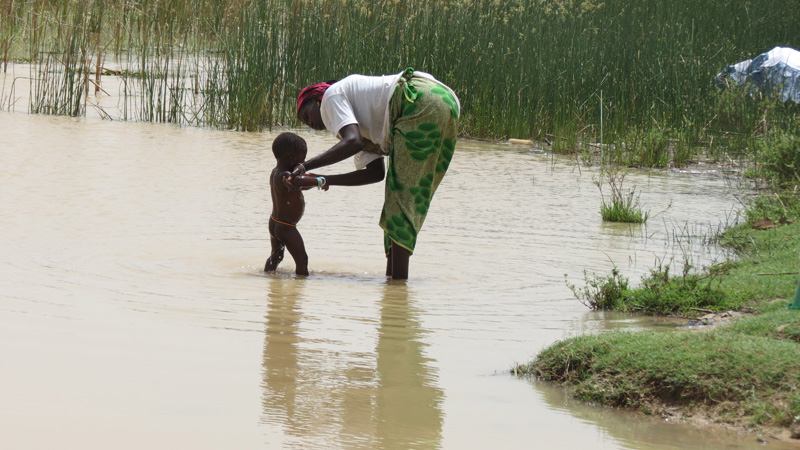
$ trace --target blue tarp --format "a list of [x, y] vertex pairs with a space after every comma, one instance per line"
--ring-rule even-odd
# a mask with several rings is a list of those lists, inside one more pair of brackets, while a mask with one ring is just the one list
[[790, 100], [796, 103], [800, 103], [800, 51], [787, 47], [776, 47], [768, 52], [761, 54], [755, 58], [746, 60], [735, 64], [726, 66], [716, 77], [717, 83], [724, 87], [749, 85], [747, 86], [763, 92], [772, 92], [776, 91], [783, 102]]

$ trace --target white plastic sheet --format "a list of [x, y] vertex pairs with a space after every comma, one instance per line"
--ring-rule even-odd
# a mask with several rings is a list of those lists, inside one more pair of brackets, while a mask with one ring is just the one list
[[771, 50], [756, 57], [731, 65], [726, 66], [716, 77], [718, 84], [728, 87], [732, 85], [741, 86], [747, 85], [758, 90], [768, 92], [777, 91], [782, 101], [792, 100], [796, 103], [800, 103], [800, 51], [787, 47], [776, 47]]

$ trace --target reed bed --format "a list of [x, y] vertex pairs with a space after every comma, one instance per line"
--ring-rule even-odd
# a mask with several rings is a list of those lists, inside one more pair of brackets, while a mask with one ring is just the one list
[[699, 148], [722, 152], [748, 149], [747, 139], [758, 135], [763, 127], [788, 127], [799, 108], [757, 102], [743, 93], [722, 93], [713, 84], [714, 75], [726, 65], [755, 56], [777, 45], [797, 47], [800, 11], [792, 0], [776, 0], [764, 4], [727, 0], [674, 0], [666, 3], [641, 0], [441, 0], [146, 0], [0, 0], [0, 57], [3, 63], [14, 59], [35, 62], [31, 77], [37, 86], [31, 112], [78, 115], [84, 112], [88, 85], [102, 85], [103, 65], [111, 58], [125, 68], [109, 75], [123, 77], [124, 118], [246, 130], [295, 125], [295, 97], [302, 85], [356, 74], [396, 73], [409, 66], [432, 73], [455, 89], [462, 101], [461, 135], [479, 138], [528, 138], [551, 143], [556, 150], [573, 151], [599, 139], [601, 109], [604, 115], [604, 139], [621, 163], [662, 166], [667, 159], [682, 165]]

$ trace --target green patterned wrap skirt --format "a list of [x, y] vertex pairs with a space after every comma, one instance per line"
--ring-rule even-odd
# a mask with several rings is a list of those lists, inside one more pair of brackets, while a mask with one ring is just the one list
[[402, 75], [389, 105], [391, 121], [391, 141], [385, 191], [385, 200], [379, 224], [384, 231], [384, 241], [387, 254], [393, 242], [413, 253], [418, 235], [429, 209], [434, 193], [445, 175], [454, 154], [458, 129], [459, 106], [449, 89], [431, 79], [413, 75], [413, 69], [409, 68]]

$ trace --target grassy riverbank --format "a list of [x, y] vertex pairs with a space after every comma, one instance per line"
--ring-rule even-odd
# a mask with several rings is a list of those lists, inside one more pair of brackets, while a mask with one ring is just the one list
[[698, 417], [715, 422], [741, 427], [789, 427], [800, 413], [800, 312], [786, 309], [786, 300], [760, 306], [761, 314], [752, 318], [743, 319], [734, 325], [706, 331], [641, 332], [612, 332], [596, 336], [584, 336], [559, 342], [540, 353], [533, 362], [514, 368], [516, 374], [528, 374], [567, 385], [575, 396], [598, 404], [636, 409], [647, 414], [656, 414], [675, 418]]
[[[800, 277], [800, 233], [798, 187], [800, 179], [792, 184], [768, 168], [761, 173], [772, 184], [772, 190], [757, 198], [747, 210], [748, 221], [725, 231], [720, 237], [721, 242], [736, 249], [737, 259], [696, 273], [670, 274], [667, 267], [656, 268], [635, 287], [616, 271], [605, 277], [587, 278], [585, 287], [571, 286], [578, 297], [589, 307], [650, 314], [699, 316], [712, 312], [732, 310], [741, 312], [743, 317], [732, 324], [719, 327], [700, 326], [670, 331], [630, 332], [612, 332], [595, 336], [581, 336], [558, 342], [542, 351], [532, 362], [514, 367], [511, 372], [521, 376], [531, 376], [563, 384], [577, 397], [597, 404], [636, 409], [644, 413], [676, 418], [695, 418], [742, 428], [783, 428], [786, 436], [789, 427], [800, 418], [800, 310], [787, 308], [793, 301]], [[779, 213], [770, 220], [764, 220], [768, 213]]]

